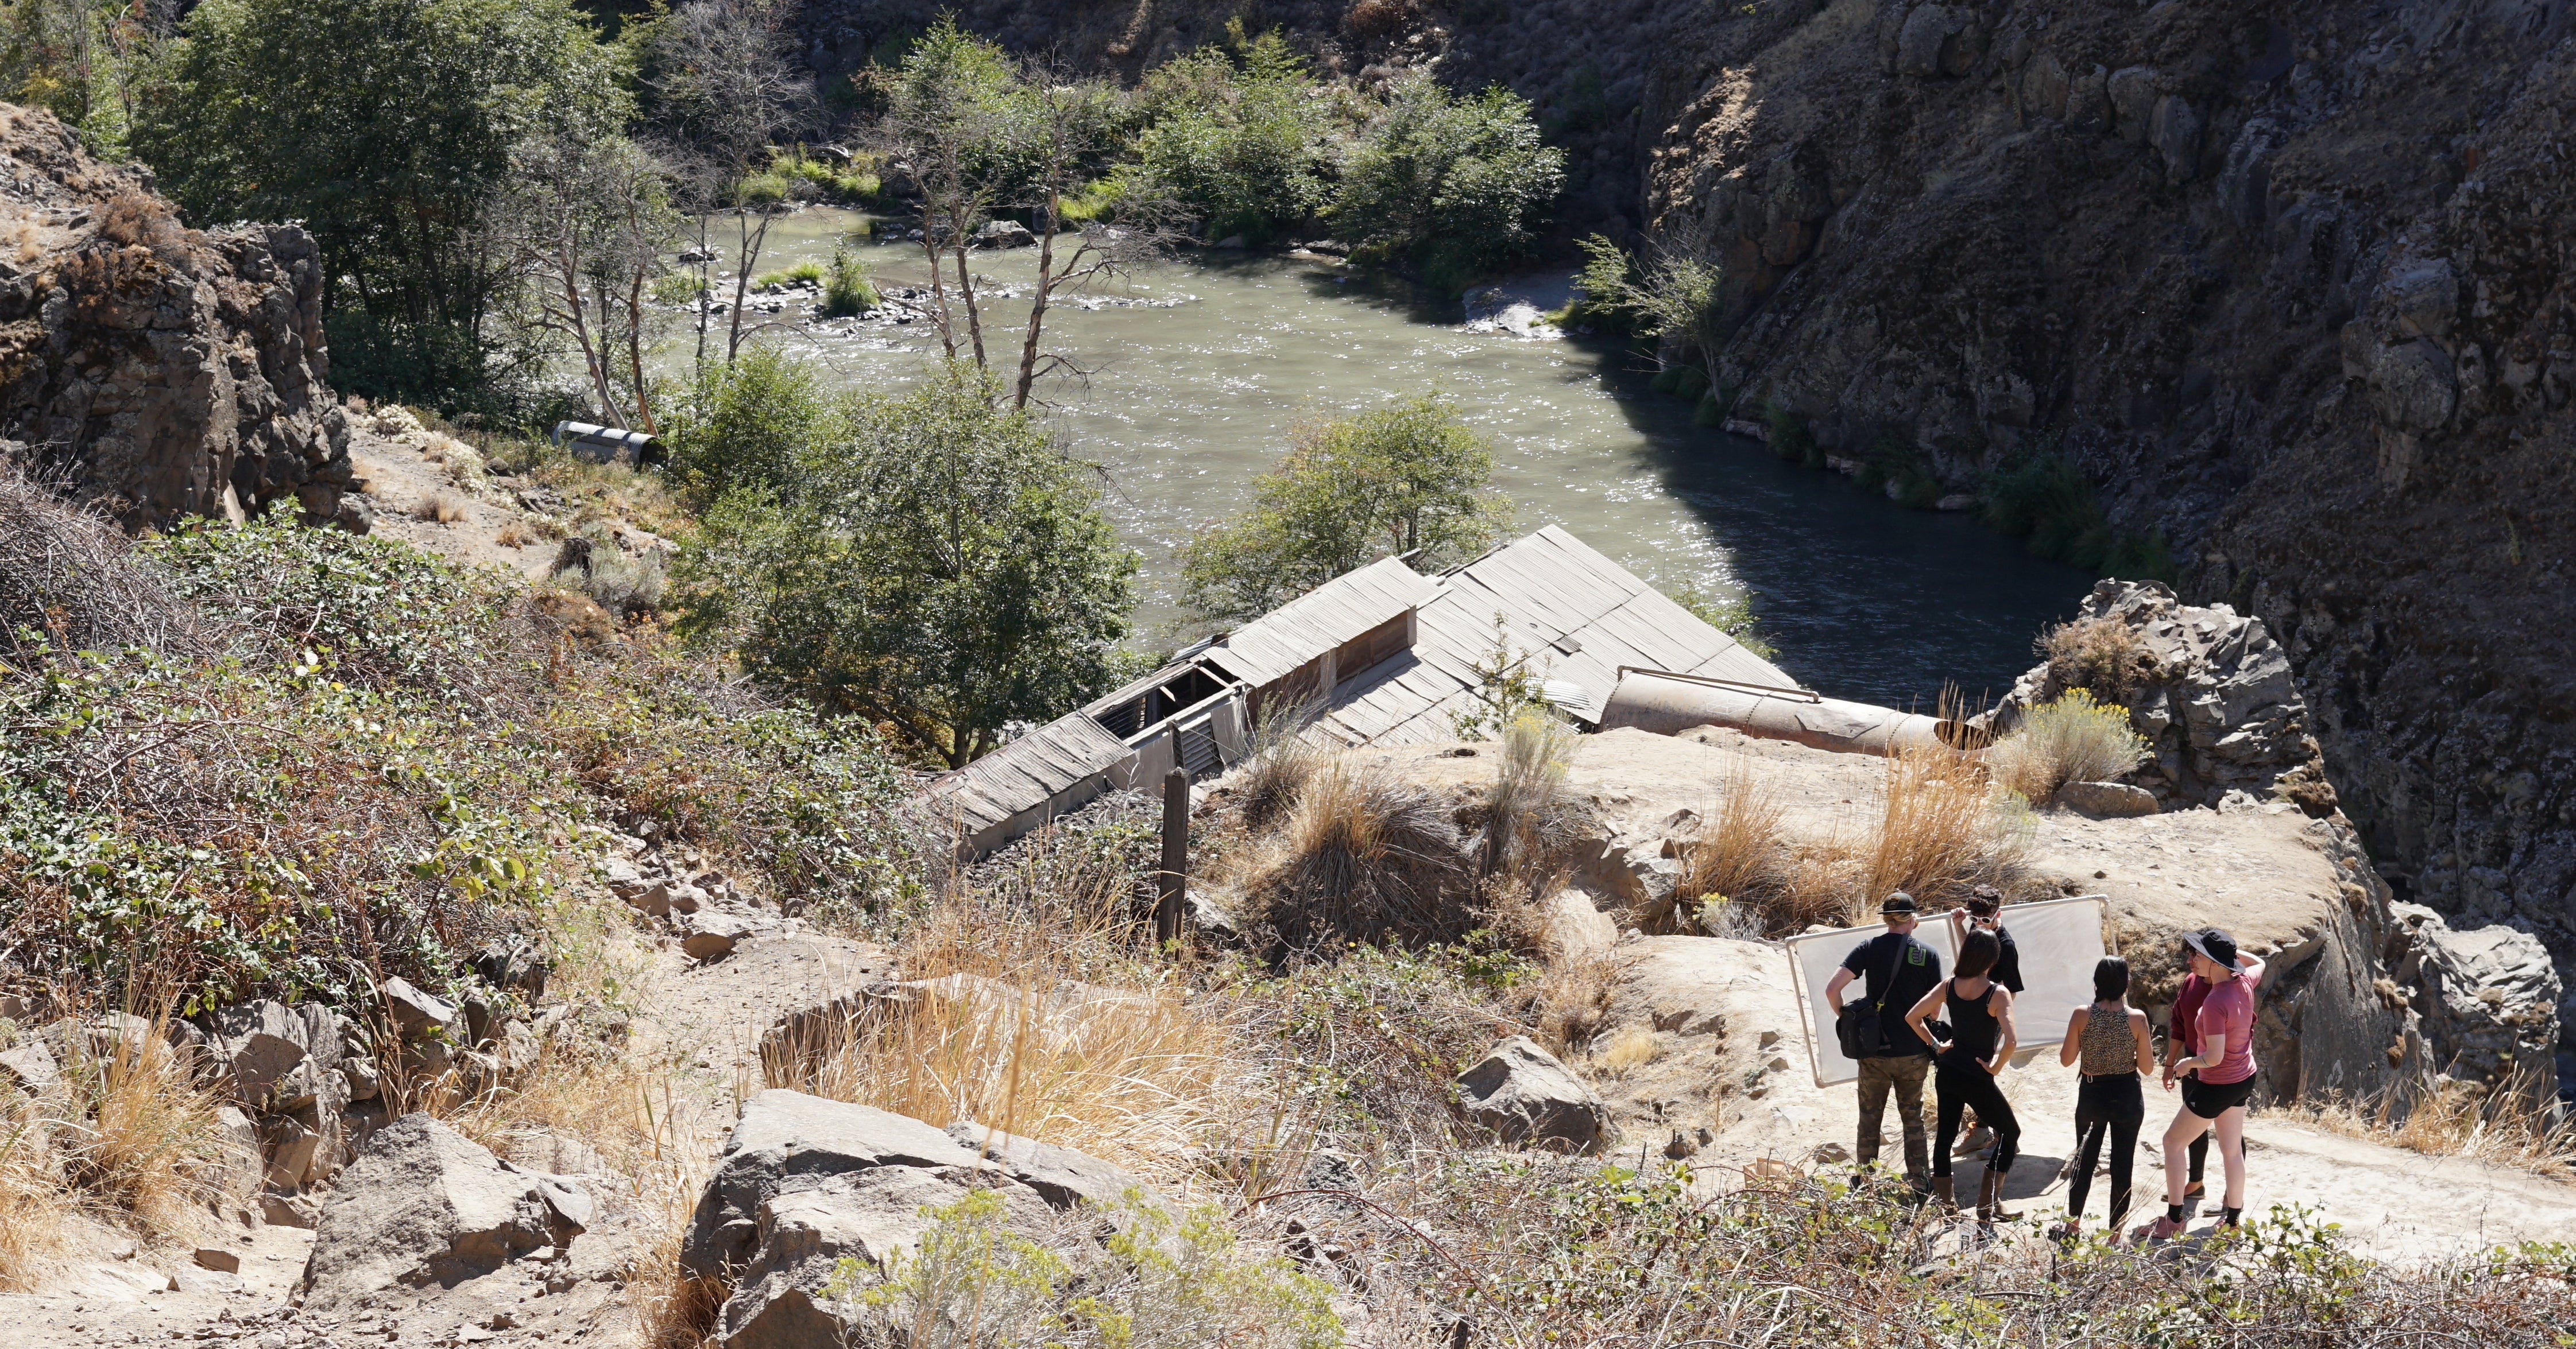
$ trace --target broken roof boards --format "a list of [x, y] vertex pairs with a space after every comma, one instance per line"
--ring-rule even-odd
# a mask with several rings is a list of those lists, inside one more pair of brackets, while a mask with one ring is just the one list
[[[1207, 673], [1234, 687], [1226, 709], [1238, 729], [1249, 723], [1242, 702], [1296, 678], [1311, 680], [1320, 705], [1305, 737], [1341, 748], [1454, 740], [1457, 720], [1483, 697], [1479, 663], [1491, 664], [1499, 640], [1558, 703], [1586, 721], [1596, 720], [1627, 666], [1779, 687], [1796, 687], [1790, 677], [1565, 531], [1551, 525], [1433, 578], [1390, 558], [1345, 574], [1186, 655], [1158, 675], [1035, 731], [933, 785], [933, 797], [957, 815], [970, 852], [985, 852], [1116, 785], [1132, 785], [1144, 758], [1168, 765], [1168, 720], [1118, 736], [1099, 720], [1112, 706], [1160, 683]], [[1206, 699], [1190, 699], [1196, 710], [1178, 719], [1207, 718]], [[1335, 658], [1347, 652], [1367, 663], [1338, 669]]]

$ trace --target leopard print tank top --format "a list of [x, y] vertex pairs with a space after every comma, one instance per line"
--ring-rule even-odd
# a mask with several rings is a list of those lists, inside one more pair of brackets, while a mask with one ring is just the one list
[[2089, 1077], [2136, 1072], [2136, 1051], [2127, 1008], [2108, 1009], [2098, 1003], [2089, 1007], [2087, 1023], [2079, 1041], [2081, 1071]]

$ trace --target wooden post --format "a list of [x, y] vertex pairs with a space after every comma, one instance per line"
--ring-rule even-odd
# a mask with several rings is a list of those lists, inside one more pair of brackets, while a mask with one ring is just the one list
[[1162, 838], [1163, 847], [1156, 918], [1157, 944], [1168, 949], [1180, 939], [1186, 889], [1190, 803], [1190, 776], [1188, 770], [1177, 762], [1178, 736], [1173, 737], [1177, 763], [1165, 775]]

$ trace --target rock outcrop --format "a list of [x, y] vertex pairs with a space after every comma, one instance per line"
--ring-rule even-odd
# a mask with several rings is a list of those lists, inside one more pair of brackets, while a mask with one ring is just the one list
[[495, 1272], [508, 1262], [565, 1248], [592, 1223], [593, 1201], [577, 1183], [512, 1166], [425, 1114], [412, 1114], [381, 1128], [347, 1170], [324, 1208], [300, 1290], [305, 1307], [316, 1310], [358, 1310], [396, 1287], [449, 1286]]
[[[2134, 783], [2164, 809], [2217, 805], [2233, 790], [2264, 799], [2277, 793], [2321, 816], [2333, 810], [2337, 799], [2325, 780], [2319, 747], [2308, 731], [2309, 712], [2284, 652], [2260, 620], [2240, 615], [2227, 605], [2184, 606], [2163, 583], [2103, 582], [2081, 604], [2074, 623], [2119, 629], [2094, 643], [2120, 652], [2117, 671], [2089, 667], [2083, 660], [2054, 658], [2034, 667], [2019, 680], [1987, 722], [1997, 734], [2009, 732], [2027, 709], [2082, 686], [2103, 702], [2124, 707], [2154, 756], [2132, 773]], [[2117, 792], [2079, 791], [2095, 815], [2148, 813], [2120, 807]]]
[[1595, 1152], [1606, 1143], [1613, 1129], [1609, 1112], [1596, 1092], [1562, 1063], [1528, 1038], [1516, 1036], [1499, 1044], [1458, 1076], [1461, 1103], [1469, 1119], [1507, 1143], [1585, 1154]]
[[130, 529], [167, 526], [186, 516], [233, 516], [291, 498], [307, 518], [363, 529], [367, 516], [354, 494], [345, 417], [331, 396], [321, 319], [324, 279], [314, 240], [295, 225], [255, 225], [205, 232], [183, 227], [140, 169], [101, 164], [49, 113], [0, 105], [0, 387], [0, 432], [19, 444], [5, 452], [41, 475], [58, 475]]
[[682, 1268], [700, 1277], [722, 1279], [729, 1289], [714, 1339], [726, 1349], [778, 1349], [837, 1341], [846, 1329], [829, 1299], [842, 1260], [883, 1268], [897, 1252], [911, 1249], [940, 1221], [939, 1214], [982, 1192], [1008, 1226], [1028, 1230], [1043, 1229], [1052, 1210], [1122, 1203], [1131, 1190], [1156, 1203], [1137, 1178], [1081, 1153], [961, 1123], [943, 1131], [919, 1120], [868, 1107], [772, 1088], [747, 1103], [693, 1216], [680, 1253]]

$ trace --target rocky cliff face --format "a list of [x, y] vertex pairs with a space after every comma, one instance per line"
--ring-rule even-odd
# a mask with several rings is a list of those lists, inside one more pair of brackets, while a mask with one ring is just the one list
[[[1225, 6], [1194, 0], [1047, 5], [977, 0], [962, 17], [1007, 41], [1125, 72], [1221, 34], [1227, 17], [1284, 26], [1328, 67], [1363, 79], [1412, 66], [1465, 86], [1499, 79], [1531, 97], [1574, 157], [1569, 226], [1619, 228], [1725, 259], [1733, 334], [1720, 361], [1729, 387], [1795, 414], [1837, 458], [1893, 449], [1954, 491], [2037, 449], [2062, 453], [2100, 485], [2114, 523], [2170, 542], [2186, 600], [2225, 602], [2264, 621], [2310, 699], [2311, 725], [2344, 806], [2403, 895], [2472, 920], [2521, 924], [2576, 963], [2576, 711], [2570, 699], [2576, 456], [2576, 171], [2576, 4], [2568, 0], [1987, 0], [1769, 0], [1749, 5], [1377, 0]], [[928, 16], [906, 0], [820, 0], [808, 11], [817, 65], [836, 71]]]
[[298, 226], [247, 226], [207, 233], [183, 227], [140, 170], [98, 164], [49, 114], [0, 105], [0, 432], [21, 444], [9, 453], [106, 508], [130, 529], [167, 525], [187, 515], [234, 515], [291, 496], [309, 518], [366, 527], [364, 503], [352, 493], [345, 424], [328, 389], [321, 325], [322, 278], [313, 240]]

